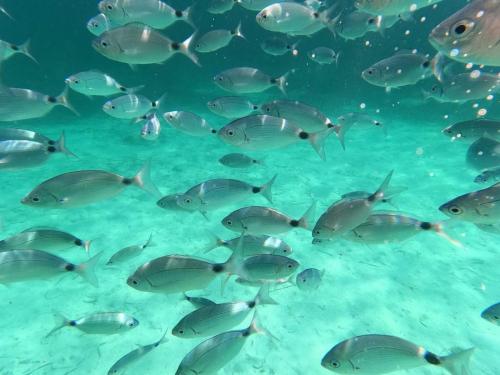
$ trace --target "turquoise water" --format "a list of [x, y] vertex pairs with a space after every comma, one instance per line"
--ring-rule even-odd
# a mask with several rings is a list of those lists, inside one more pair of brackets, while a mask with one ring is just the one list
[[[313, 247], [309, 231], [296, 229], [281, 237], [295, 249], [291, 256], [301, 264], [299, 270], [314, 267], [326, 271], [320, 289], [309, 293], [292, 286], [271, 292], [280, 305], [258, 307], [258, 320], [277, 340], [261, 334], [250, 337], [239, 355], [219, 372], [223, 374], [329, 374], [321, 365], [321, 358], [334, 344], [354, 336], [373, 333], [400, 336], [442, 356], [454, 349], [476, 347], [470, 366], [472, 375], [500, 374], [499, 329], [479, 316], [482, 310], [498, 301], [498, 235], [479, 231], [473, 224], [449, 222], [437, 207], [454, 197], [479, 188], [472, 180], [478, 173], [464, 163], [468, 143], [452, 142], [440, 130], [459, 120], [475, 118], [479, 107], [488, 109], [488, 118], [500, 118], [498, 99], [458, 104], [423, 102], [420, 89], [433, 84], [432, 79], [388, 93], [365, 82], [359, 76], [361, 70], [392, 53], [395, 47], [434, 52], [426, 41], [429, 29], [466, 2], [445, 0], [435, 9], [420, 10], [411, 22], [398, 24], [383, 35], [373, 34], [349, 43], [324, 31], [302, 41], [298, 56], [269, 57], [257, 45], [266, 33], [253, 22], [254, 13], [238, 8], [217, 17], [204, 12], [208, 2], [200, 1], [194, 12], [195, 24], [204, 32], [213, 27], [234, 27], [240, 18], [248, 40], [234, 40], [230, 46], [213, 54], [201, 56], [201, 69], [182, 56], [176, 56], [162, 65], [145, 66], [133, 71], [126, 65], [106, 60], [90, 47], [91, 36], [84, 25], [97, 11], [94, 1], [2, 1], [2, 5], [14, 16], [15, 22], [0, 15], [0, 38], [19, 43], [31, 37], [32, 51], [40, 65], [18, 55], [3, 64], [1, 74], [4, 85], [29, 88], [53, 95], [61, 92], [67, 75], [97, 67], [127, 86], [146, 85], [142, 93], [154, 100], [167, 93], [162, 110], [190, 110], [207, 119], [217, 129], [229, 122], [211, 113], [204, 103], [225, 93], [211, 82], [213, 75], [232, 66], [255, 66], [277, 76], [295, 67], [287, 91], [288, 98], [304, 101], [321, 109], [330, 119], [351, 111], [363, 111], [382, 121], [387, 130], [387, 136], [378, 128], [351, 128], [343, 151], [334, 136], [326, 141], [327, 162], [321, 161], [306, 141], [276, 151], [248, 153], [256, 158], [265, 158], [265, 165], [240, 170], [223, 167], [217, 160], [227, 153], [241, 151], [221, 143], [216, 136], [199, 138], [183, 134], [163, 123], [160, 139], [152, 142], [139, 138], [140, 126], [106, 116], [100, 109], [105, 99], [98, 96], [91, 100], [71, 91], [69, 100], [81, 115], [77, 117], [63, 108], [55, 108], [47, 117], [0, 125], [33, 130], [55, 139], [65, 130], [68, 147], [79, 159], [55, 155], [38, 168], [1, 172], [1, 236], [7, 237], [33, 226], [52, 226], [92, 241], [91, 255], [104, 252], [96, 271], [100, 287], [94, 288], [77, 276], [66, 275], [45, 280], [33, 280], [2, 286], [2, 318], [0, 322], [0, 374], [106, 374], [111, 365], [132, 349], [155, 342], [193, 308], [180, 294], [166, 295], [140, 292], [127, 286], [126, 279], [141, 263], [168, 254], [186, 254], [223, 263], [231, 254], [225, 247], [203, 254], [212, 232], [227, 240], [236, 236], [219, 223], [225, 215], [245, 205], [266, 205], [262, 196], [210, 213], [208, 222], [198, 213], [170, 212], [157, 207], [155, 198], [132, 186], [113, 199], [70, 210], [43, 210], [19, 204], [21, 199], [42, 181], [65, 172], [96, 168], [132, 177], [147, 160], [151, 159], [152, 179], [164, 195], [185, 191], [197, 183], [213, 178], [236, 178], [259, 186], [277, 173], [272, 206], [296, 218], [315, 200], [318, 204], [315, 218], [343, 194], [357, 190], [374, 191], [389, 171], [394, 169], [392, 185], [408, 188], [393, 200], [397, 209], [432, 222], [443, 221], [444, 229], [464, 246], [456, 247], [434, 233], [422, 233], [400, 244], [368, 245], [341, 240]], [[141, 321], [138, 327], [120, 335], [88, 335], [69, 327], [45, 337], [57, 322], [57, 313], [75, 319], [100, 311], [125, 311]], [[174, 374], [182, 358], [203, 339], [181, 339], [169, 334], [163, 344], [129, 368], [127, 374]], [[258, 290], [229, 281], [221, 295], [221, 276], [206, 289], [189, 293], [222, 302], [252, 299]], [[120, 267], [108, 267], [103, 263], [120, 248], [145, 243], [151, 232], [155, 245]], [[338, 65], [317, 66], [306, 58], [307, 50], [324, 44], [342, 52]], [[78, 265], [88, 258], [82, 248], [73, 248], [57, 254]], [[256, 104], [284, 96], [275, 88], [250, 97]], [[440, 367], [423, 366], [400, 374], [445, 374]], [[183, 40], [190, 32], [189, 26], [179, 23], [166, 32]], [[170, 4], [184, 9], [183, 1]]]

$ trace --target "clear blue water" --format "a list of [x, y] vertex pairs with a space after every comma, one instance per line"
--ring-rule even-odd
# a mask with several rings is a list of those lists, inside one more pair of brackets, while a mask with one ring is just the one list
[[[107, 60], [91, 48], [92, 35], [84, 28], [88, 19], [97, 13], [96, 1], [26, 0], [3, 0], [2, 5], [14, 16], [15, 22], [0, 14], [0, 39], [18, 43], [30, 38], [38, 65], [19, 55], [1, 65], [2, 84], [28, 88], [51, 94], [62, 92], [65, 78], [75, 72], [96, 68], [108, 73], [127, 86], [146, 85], [142, 93], [154, 100], [166, 92], [164, 110], [190, 110], [206, 118], [217, 129], [228, 121], [211, 113], [204, 103], [225, 93], [211, 82], [213, 75], [229, 67], [254, 66], [277, 76], [295, 67], [287, 90], [288, 98], [304, 101], [321, 109], [330, 119], [351, 111], [363, 111], [381, 120], [387, 128], [387, 137], [380, 129], [360, 128], [350, 130], [344, 152], [333, 136], [326, 144], [327, 162], [322, 162], [307, 143], [299, 143], [277, 151], [248, 153], [257, 158], [265, 158], [265, 165], [240, 170], [226, 168], [216, 161], [226, 153], [239, 151], [212, 137], [196, 138], [179, 132], [164, 123], [159, 140], [151, 142], [139, 138], [140, 126], [106, 116], [101, 109], [104, 98], [89, 99], [71, 91], [69, 99], [81, 115], [77, 117], [63, 108], [57, 108], [44, 118], [0, 125], [33, 130], [55, 139], [64, 130], [68, 146], [79, 159], [56, 155], [38, 168], [0, 172], [2, 238], [35, 226], [56, 227], [92, 241], [91, 255], [101, 251], [104, 255], [97, 269], [98, 289], [70, 275], [44, 280], [32, 280], [1, 287], [0, 352], [0, 374], [105, 374], [115, 361], [138, 346], [155, 342], [193, 307], [179, 296], [143, 293], [126, 286], [126, 278], [143, 262], [168, 254], [186, 254], [222, 262], [231, 254], [224, 247], [207, 254], [202, 253], [213, 232], [226, 240], [235, 236], [219, 223], [236, 205], [210, 213], [210, 222], [198, 214], [165, 211], [156, 206], [154, 197], [131, 187], [115, 198], [72, 210], [40, 210], [19, 204], [21, 199], [37, 184], [56, 175], [75, 170], [100, 169], [132, 177], [146, 160], [152, 160], [152, 179], [164, 195], [177, 193], [210, 178], [235, 178], [259, 185], [277, 173], [272, 206], [298, 218], [314, 199], [318, 204], [316, 217], [344, 193], [357, 190], [373, 191], [389, 171], [394, 168], [393, 185], [409, 188], [394, 200], [397, 209], [429, 221], [443, 221], [444, 228], [464, 244], [460, 249], [432, 233], [423, 233], [399, 244], [366, 245], [341, 239], [321, 247], [311, 245], [311, 233], [297, 228], [282, 237], [295, 249], [292, 257], [300, 263], [300, 270], [311, 267], [326, 270], [320, 289], [307, 293], [291, 287], [271, 293], [280, 305], [259, 307], [259, 320], [278, 340], [256, 334], [248, 340], [241, 353], [219, 373], [224, 374], [328, 374], [320, 364], [322, 356], [336, 343], [356, 335], [376, 333], [400, 336], [444, 356], [455, 348], [476, 347], [471, 363], [471, 375], [494, 375], [500, 373], [497, 327], [480, 318], [480, 311], [498, 301], [498, 235], [479, 231], [473, 224], [449, 222], [437, 207], [453, 197], [480, 188], [472, 180], [478, 173], [464, 163], [468, 143], [452, 142], [440, 133], [442, 128], [459, 120], [475, 118], [479, 108], [487, 108], [489, 118], [500, 118], [498, 99], [458, 104], [424, 102], [420, 90], [433, 84], [432, 79], [389, 93], [360, 79], [360, 70], [393, 53], [395, 47], [434, 53], [426, 38], [433, 25], [464, 5], [466, 1], [444, 0], [437, 8], [418, 11], [413, 21], [398, 24], [382, 35], [372, 33], [356, 41], [344, 41], [325, 30], [301, 42], [298, 56], [271, 57], [260, 50], [259, 43], [268, 34], [254, 23], [254, 13], [238, 8], [216, 17], [206, 12], [207, 1], [196, 2], [194, 22], [202, 32], [217, 27], [233, 28], [241, 18], [247, 40], [234, 40], [228, 48], [201, 57], [201, 69], [179, 55], [161, 65], [143, 66], [134, 72], [126, 65]], [[140, 320], [139, 327], [120, 335], [87, 335], [69, 327], [44, 338], [56, 323], [56, 312], [76, 319], [98, 311], [125, 311]], [[128, 374], [174, 374], [181, 360], [202, 339], [180, 339], [168, 334], [166, 342], [128, 369]], [[229, 281], [222, 296], [219, 278], [206, 289], [191, 294], [208, 297], [218, 302], [251, 299], [258, 290]], [[143, 243], [152, 232], [155, 245], [121, 267], [105, 267], [104, 260], [123, 247]], [[339, 65], [318, 66], [308, 60], [305, 53], [315, 46], [329, 46], [342, 52]], [[77, 264], [88, 258], [79, 247], [57, 254]], [[165, 32], [180, 41], [190, 33], [190, 27], [180, 23]], [[249, 97], [256, 103], [283, 97], [277, 89]], [[440, 367], [424, 366], [400, 374], [444, 374]], [[252, 197], [244, 205], [264, 204], [262, 197]], [[171, 6], [185, 8], [182, 1], [171, 2]]]

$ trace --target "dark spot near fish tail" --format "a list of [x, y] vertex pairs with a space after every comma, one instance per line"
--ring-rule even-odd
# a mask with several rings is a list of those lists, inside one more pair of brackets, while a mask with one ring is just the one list
[[213, 129], [211, 131], [212, 134], [216, 134], [217, 132], [217, 130]]
[[77, 246], [81, 246], [83, 245], [83, 241], [79, 239], [76, 239], [74, 242], [75, 245]]
[[421, 65], [425, 68], [428, 68], [430, 65], [430, 61], [426, 60], [428, 61], [426, 61]]
[[254, 163], [254, 164], [258, 163], [258, 161], [254, 159], [253, 158], [252, 163]]
[[55, 145], [56, 142], [52, 140], [49, 140], [48, 143], [50, 145]]
[[74, 271], [75, 269], [75, 265], [70, 263], [66, 265], [65, 268], [66, 271]]
[[127, 90], [125, 87], [121, 86], [119, 88], [120, 91], [124, 92], [128, 91]]
[[250, 329], [247, 329], [243, 331], [242, 334], [243, 337], [247, 337], [250, 336]]
[[261, 192], [261, 188], [259, 187], [252, 187], [252, 192], [255, 193], [259, 193]]
[[316, 12], [314, 13], [313, 14], [314, 18], [318, 19], [320, 15], [320, 14]]
[[68, 325], [71, 326], [76, 326], [77, 324], [78, 323], [74, 320], [72, 320], [68, 322]]
[[424, 359], [429, 363], [435, 365], [440, 365], [441, 363], [441, 362], [440, 358], [436, 355], [430, 352], [426, 352], [424, 355]]
[[299, 224], [299, 220], [291, 220], [290, 223], [291, 226], [294, 227], [298, 227], [300, 223]]
[[47, 149], [48, 152], [51, 153], [55, 152], [56, 150], [57, 149], [53, 146], [49, 146]]
[[126, 185], [131, 185], [133, 183], [133, 179], [129, 178], [123, 178], [122, 183]]
[[253, 108], [253, 110], [258, 110], [258, 106], [256, 105], [254, 105]]
[[252, 302], [248, 302], [247, 304], [249, 308], [254, 308], [256, 305], [255, 301], [250, 301]]
[[214, 266], [213, 264], [212, 270], [213, 272], [218, 273], [222, 272], [224, 270], [224, 266], [221, 264], [215, 264]]
[[171, 44], [171, 48], [174, 50], [176, 50], [176, 51], [180, 49], [180, 44], [176, 42], [175, 42]]
[[326, 124], [327, 128], [334, 128], [335, 126], [335, 125], [329, 122], [329, 123]]
[[300, 139], [307, 139], [309, 138], [309, 134], [307, 132], [303, 131], [301, 131], [298, 135]]
[[17, 51], [19, 50], [19, 47], [17, 45], [11, 44], [10, 47], [12, 50]]
[[183, 17], [183, 12], [179, 10], [176, 10], [175, 12], [175, 16], [179, 18]]
[[47, 99], [49, 103], [55, 103], [57, 102], [57, 98], [51, 96], [50, 95]]
[[424, 230], [428, 230], [432, 228], [432, 224], [428, 222], [423, 222], [420, 224], [420, 228]]

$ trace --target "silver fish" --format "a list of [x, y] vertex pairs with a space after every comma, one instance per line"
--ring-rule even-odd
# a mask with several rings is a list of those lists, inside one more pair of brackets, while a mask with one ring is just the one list
[[118, 251], [112, 255], [106, 264], [109, 265], [113, 264], [117, 264], [125, 262], [140, 255], [145, 248], [152, 246], [152, 235], [151, 233], [145, 244], [139, 245], [128, 246]]
[[178, 21], [183, 21], [192, 25], [191, 16], [191, 6], [183, 11], [174, 9], [164, 2], [157, 0], [101, 0], [98, 5], [99, 10], [115, 23], [122, 25], [138, 22], [152, 27], [156, 29], [163, 29], [173, 24]]
[[310, 133], [301, 128], [297, 127], [294, 123], [286, 119], [273, 116], [263, 115], [250, 115], [233, 121], [222, 128], [218, 130], [218, 135], [221, 140], [226, 143], [247, 150], [271, 150], [280, 148], [303, 140], [307, 140], [318, 154], [322, 160], [325, 160], [325, 154], [323, 146], [325, 140], [334, 130], [332, 127], [315, 133]]
[[494, 168], [485, 170], [474, 179], [474, 182], [479, 183], [491, 182], [500, 181], [500, 166]]
[[255, 11], [259, 11], [272, 4], [277, 3], [283, 2], [285, 0], [236, 0], [237, 3], [244, 8], [248, 10]]
[[294, 228], [308, 228], [314, 215], [315, 209], [314, 202], [303, 215], [300, 219], [293, 219], [277, 210], [273, 208], [258, 206], [243, 207], [227, 215], [221, 222], [227, 229], [241, 233], [258, 235], [265, 234], [273, 235], [287, 232]]
[[382, 128], [385, 135], [387, 135], [387, 131], [382, 122], [365, 113], [357, 112], [349, 112], [338, 117], [337, 120], [339, 132], [338, 137], [344, 141], [346, 132], [353, 127], [377, 127]]
[[242, 201], [255, 194], [260, 194], [266, 198], [272, 204], [272, 186], [277, 176], [275, 175], [272, 179], [262, 186], [254, 186], [242, 181], [231, 179], [216, 179], [208, 180], [191, 188], [178, 198], [177, 203], [180, 207], [193, 211], [199, 211], [203, 214], [213, 210], [231, 205]]
[[338, 66], [338, 62], [340, 53], [336, 53], [333, 49], [326, 47], [318, 47], [308, 52], [309, 59], [321, 65], [328, 65], [334, 63]]
[[481, 313], [481, 317], [486, 320], [496, 325], [500, 326], [500, 303], [497, 303], [487, 308]]
[[294, 31], [288, 32], [287, 35], [295, 37], [306, 36], [311, 36], [326, 28], [330, 21], [326, 22], [319, 19], [316, 19], [313, 23], [306, 27], [302, 29]]
[[351, 338], [341, 342], [333, 347], [322, 359], [321, 365], [327, 369], [340, 374], [381, 374], [410, 369], [427, 365], [439, 366], [453, 375], [469, 375], [468, 365], [474, 348], [461, 351], [445, 356], [440, 356], [428, 351], [424, 348], [406, 340], [394, 336], [370, 334]]
[[148, 345], [140, 346], [139, 348], [135, 349], [128, 353], [123, 356], [111, 366], [106, 375], [124, 375], [131, 364], [139, 360], [161, 344], [167, 341], [167, 335], [168, 331], [165, 332], [159, 341]]
[[228, 363], [237, 356], [242, 349], [248, 337], [256, 333], [266, 332], [263, 328], [257, 326], [255, 316], [248, 328], [222, 333], [206, 340], [199, 344], [184, 357], [174, 375], [209, 374], [214, 374], [221, 369]]
[[35, 142], [42, 143], [48, 146], [50, 145], [55, 146], [57, 145], [58, 141], [54, 141], [40, 133], [29, 130], [13, 128], [0, 128], [0, 141], [15, 140], [27, 140]]
[[157, 205], [161, 208], [171, 211], [177, 211], [192, 212], [179, 206], [177, 203], [178, 198], [184, 194], [178, 193], [176, 194], [171, 194], [163, 197], [159, 200], [157, 201]]
[[233, 38], [238, 37], [246, 39], [241, 30], [241, 23], [233, 30], [220, 29], [212, 30], [208, 32], [196, 40], [194, 44], [194, 48], [197, 52], [204, 53], [214, 52], [229, 45]]
[[156, 101], [152, 101], [143, 95], [127, 94], [108, 101], [104, 104], [102, 108], [105, 113], [113, 117], [121, 119], [135, 119], [145, 115], [153, 109], [159, 108], [161, 99]]
[[350, 13], [340, 15], [341, 16], [335, 24], [335, 32], [343, 38], [348, 40], [352, 40], [360, 38], [370, 31], [378, 31], [377, 20], [377, 16], [357, 10]]
[[449, 126], [443, 129], [442, 133], [447, 136], [452, 138], [452, 140], [475, 140], [485, 135], [496, 140], [500, 141], [500, 121], [485, 119], [473, 119], [475, 120], [462, 121]]
[[348, 199], [344, 198], [330, 206], [320, 217], [313, 228], [312, 235], [314, 239], [312, 243], [318, 243], [324, 240], [328, 240], [333, 239], [352, 230], [365, 221], [369, 216], [376, 203], [380, 201], [385, 197], [385, 193], [389, 185], [393, 171], [391, 171], [377, 190], [368, 197], [364, 197]]
[[243, 97], [235, 96], [225, 96], [207, 102], [207, 106], [209, 110], [218, 115], [224, 117], [232, 119], [239, 118], [246, 116], [259, 109], [259, 106], [258, 106], [247, 99]]
[[194, 34], [181, 43], [173, 41], [150, 27], [142, 24], [129, 24], [112, 29], [103, 33], [91, 43], [94, 49], [98, 52], [109, 59], [120, 62], [132, 65], [137, 64], [155, 64], [162, 63], [169, 59], [174, 55], [178, 53], [184, 54], [196, 64], [198, 64], [198, 60], [195, 54], [190, 51], [190, 47], [193, 39]]
[[403, 13], [412, 12], [425, 7], [441, 2], [443, 0], [356, 0], [354, 4], [356, 8], [366, 13], [385, 16], [390, 15], [398, 15]]
[[165, 121], [174, 128], [186, 134], [194, 136], [205, 136], [211, 134], [216, 134], [217, 132], [205, 119], [199, 116], [194, 113], [185, 111], [171, 111], [163, 114]]
[[500, 166], [500, 141], [497, 141], [488, 137], [481, 137], [474, 142], [470, 145], [467, 151], [466, 157], [466, 161], [469, 166], [479, 171]]
[[214, 238], [214, 241], [207, 245], [205, 252], [210, 251], [218, 247], [224, 247], [228, 248], [232, 251], [236, 251], [241, 240], [242, 241], [241, 245], [243, 250], [243, 257], [246, 257], [261, 254], [288, 255], [293, 252], [292, 248], [282, 240], [278, 238], [265, 235], [254, 236], [252, 235], [244, 235], [243, 238], [238, 237], [228, 240], [223, 240], [217, 237]]
[[265, 39], [260, 45], [262, 50], [266, 53], [273, 56], [281, 56], [290, 53], [293, 55], [297, 55], [298, 53], [297, 46], [299, 42], [292, 43], [284, 36], [275, 36]]
[[264, 29], [275, 32], [288, 33], [296, 32], [304, 29], [310, 26], [319, 20], [321, 21], [325, 17], [325, 13], [319, 13], [312, 9], [302, 4], [293, 2], [282, 2], [278, 3], [274, 3], [264, 8], [257, 14], [256, 19], [257, 23]]
[[218, 160], [223, 165], [232, 168], [247, 168], [253, 165], [257, 164], [262, 165], [264, 164], [263, 160], [254, 159], [244, 154], [238, 153], [231, 153], [225, 155]]
[[439, 207], [439, 210], [449, 217], [478, 224], [496, 224], [500, 219], [500, 183], [496, 183], [490, 187], [465, 194], [453, 199]]
[[207, 12], [208, 12], [212, 14], [223, 14], [231, 10], [236, 2], [237, 1], [231, 0], [211, 0], [207, 8]]
[[429, 36], [429, 40], [433, 47], [450, 58], [461, 62], [482, 65], [500, 66], [500, 25], [499, 21], [500, 17], [500, 2], [497, 0], [474, 0], [469, 3], [463, 8], [449, 17], [434, 28]]
[[135, 186], [154, 195], [161, 195], [150, 179], [150, 163], [148, 162], [143, 167], [133, 178], [127, 178], [110, 172], [99, 170], [85, 170], [65, 173], [54, 177], [41, 183], [30, 192], [20, 203], [33, 207], [44, 208], [54, 208], [63, 209], [83, 206], [113, 197], [119, 194], [129, 186]]
[[133, 317], [123, 312], [99, 312], [101, 313], [96, 313], [74, 320], [65, 318], [64, 316], [60, 316], [61, 321], [45, 336], [47, 337], [59, 330], [65, 327], [74, 327], [87, 334], [117, 334], [129, 331], [139, 325], [139, 321]]
[[320, 270], [313, 268], [309, 268], [297, 274], [295, 281], [298, 288], [303, 291], [310, 291], [318, 289], [322, 281], [325, 272], [324, 270]]
[[269, 304], [278, 304], [269, 295], [269, 285], [262, 286], [253, 300], [215, 304], [204, 306], [186, 315], [176, 324], [172, 330], [172, 335], [182, 338], [193, 338], [211, 336], [231, 329], [241, 324], [258, 305]]
[[248, 257], [242, 260], [237, 254], [237, 250], [233, 254], [233, 258], [228, 261], [228, 265], [233, 267], [233, 273], [237, 275], [244, 280], [254, 282], [256, 281], [268, 283], [288, 279], [297, 270], [300, 265], [298, 262], [290, 258], [284, 256], [271, 254], [261, 254]]
[[63, 106], [76, 113], [69, 103], [67, 97], [67, 88], [58, 96], [55, 97], [46, 95], [29, 89], [16, 88], [12, 88], [0, 85], [0, 121], [15, 121], [38, 118], [45, 116], [56, 106]]
[[14, 55], [18, 54], [22, 54], [26, 56], [35, 62], [38, 63], [38, 62], [32, 55], [30, 51], [30, 41], [28, 40], [22, 44], [18, 45], [14, 44], [1, 40], [0, 41], [0, 63], [9, 59]]
[[92, 242], [88, 240], [83, 240], [71, 234], [54, 228], [42, 227], [34, 227], [25, 230], [22, 232], [0, 241], [0, 251], [14, 250], [33, 249], [48, 251], [59, 251], [68, 249], [74, 247], [74, 246], [81, 247], [88, 253]]
[[143, 116], [143, 119], [146, 120], [141, 129], [141, 137], [146, 140], [151, 141], [157, 140], [160, 134], [161, 130], [161, 124], [160, 120], [154, 111], [153, 113]]
[[131, 94], [143, 88], [143, 86], [128, 88], [119, 83], [112, 77], [104, 73], [97, 70], [88, 70], [90, 71], [85, 71], [74, 74], [65, 79], [65, 83], [73, 90], [82, 94], [90, 96], [108, 96], [121, 93]]
[[0, 284], [6, 284], [23, 281], [37, 279], [45, 279], [69, 272], [75, 272], [92, 285], [98, 287], [98, 282], [94, 270], [102, 254], [98, 253], [86, 262], [78, 265], [73, 264], [55, 255], [39, 250], [34, 250], [27, 249], [23, 250], [16, 250], [0, 252]]
[[431, 98], [439, 102], [450, 102], [461, 103], [473, 100], [485, 99], [488, 95], [497, 93], [500, 89], [500, 77], [496, 74], [486, 73], [475, 70], [469, 73], [462, 73], [448, 79], [442, 83], [434, 85], [430, 91], [423, 91], [425, 98]]
[[215, 305], [216, 303], [209, 299], [202, 297], [198, 297], [188, 296], [188, 295], [184, 293], [183, 295], [183, 299], [184, 299], [192, 304], [198, 309], [207, 306], [211, 305]]
[[392, 88], [416, 84], [420, 80], [430, 77], [432, 74], [432, 64], [430, 59], [423, 55], [415, 53], [400, 53], [380, 61], [363, 71], [361, 75], [364, 80], [373, 85], [389, 88]]
[[271, 77], [257, 68], [247, 67], [239, 67], [226, 70], [213, 77], [213, 80], [218, 86], [227, 91], [239, 94], [258, 93], [276, 86], [284, 93], [287, 85], [287, 79], [288, 73], [276, 78]]
[[91, 18], [87, 23], [87, 28], [92, 34], [96, 36], [100, 36], [104, 32], [116, 27], [119, 25], [112, 21], [103, 13], [99, 13], [99, 14]]

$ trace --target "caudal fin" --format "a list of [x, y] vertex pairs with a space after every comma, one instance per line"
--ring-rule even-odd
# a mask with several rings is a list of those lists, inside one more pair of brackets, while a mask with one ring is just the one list
[[276, 179], [277, 175], [274, 175], [271, 180], [259, 188], [259, 193], [263, 195], [270, 203], [273, 203], [272, 196], [272, 186]]
[[439, 82], [443, 82], [444, 80], [444, 67], [446, 62], [446, 58], [444, 54], [440, 52], [439, 52], [432, 58], [431, 63], [431, 69], [433, 74]]
[[314, 217], [316, 206], [316, 202], [313, 202], [311, 205], [302, 216], [298, 221], [298, 225], [296, 226], [306, 229], [310, 228], [311, 225], [314, 219]]
[[56, 104], [54, 105], [60, 105], [65, 107], [74, 113], [75, 115], [80, 116], [80, 115], [73, 107], [69, 102], [68, 99], [69, 88], [66, 86], [62, 93], [58, 96], [54, 99], [56, 99]]
[[151, 233], [147, 241], [142, 247], [142, 249], [144, 249], [148, 247], [154, 246], [155, 245], [152, 240], [153, 236], [153, 233]]
[[441, 357], [441, 364], [443, 368], [447, 370], [450, 374], [455, 375], [471, 375], [469, 364], [472, 353], [473, 355], [474, 348], [470, 348], [468, 349], [459, 351], [455, 353], [449, 355], [445, 357]]
[[260, 288], [258, 293], [254, 299], [254, 301], [256, 305], [267, 304], [279, 304], [274, 299], [270, 297], [269, 292], [270, 284], [266, 283]]
[[444, 227], [443, 222], [439, 222], [441, 223], [435, 223], [431, 225], [433, 230], [441, 237], [448, 241], [449, 242], [454, 246], [459, 248], [463, 248], [463, 244], [460, 241], [453, 238], [445, 231]]
[[86, 262], [79, 264], [75, 270], [78, 274], [88, 282], [95, 287], [98, 287], [98, 280], [95, 273], [95, 269], [102, 255], [102, 252], [95, 255]]
[[326, 159], [324, 148], [324, 143], [326, 139], [331, 133], [335, 131], [335, 129], [334, 128], [330, 128], [319, 132], [309, 134], [308, 139], [314, 149], [323, 161], [327, 160]]
[[18, 46], [19, 50], [19, 53], [21, 53], [25, 55], [31, 59], [36, 63], [39, 64], [39, 62], [35, 59], [31, 53], [30, 48], [30, 40], [28, 39], [27, 41], [22, 44]]
[[71, 321], [71, 320], [66, 318], [66, 317], [61, 314], [57, 312], [54, 312], [55, 317], [56, 319], [56, 323], [54, 328], [49, 332], [47, 334], [45, 337], [46, 338], [53, 334], [55, 332], [67, 326], [68, 326]]
[[392, 175], [394, 171], [392, 170], [391, 170], [384, 180], [383, 182], [375, 193], [374, 193], [369, 197], [369, 201], [378, 201], [382, 200], [387, 197], [387, 192]]
[[131, 87], [129, 88], [121, 86], [120, 89], [122, 91], [128, 94], [133, 94], [141, 90], [146, 86], [144, 85], [138, 85], [140, 86]]
[[143, 190], [159, 198], [162, 194], [151, 180], [150, 172], [151, 168], [150, 167], [151, 163], [149, 159], [143, 166], [133, 179], [133, 184], [137, 186]]
[[226, 246], [227, 243], [216, 235], [212, 233], [210, 233], [211, 239], [205, 246], [204, 244], [203, 252], [205, 253], [209, 252], [218, 247], [225, 246]]
[[65, 132], [63, 131], [60, 136], [57, 142], [57, 150], [69, 156], [72, 156], [77, 158], [79, 157], [66, 148], [65, 141]]
[[15, 21], [15, 20], [6, 10], [6, 9], [0, 6], [0, 12], [4, 13], [4, 14], [12, 20]]
[[335, 132], [343, 150], [345, 151], [345, 134], [347, 129], [342, 125], [339, 125], [333, 124], [330, 120], [327, 125], [328, 128], [332, 128], [334, 132]]
[[249, 327], [245, 330], [248, 335], [249, 336], [255, 333], [262, 334], [266, 335], [275, 340], [280, 341], [273, 334], [261, 325], [258, 319], [257, 312], [256, 310], [255, 312]]
[[288, 77], [291, 72], [293, 72], [293, 70], [288, 72], [277, 78], [273, 78], [271, 81], [273, 84], [277, 86], [284, 95], [286, 95], [286, 88], [288, 85]]
[[84, 240], [83, 243], [83, 247], [85, 251], [87, 254], [88, 256], [89, 254], [92, 241], [90, 240]]
[[191, 45], [195, 39], [196, 33], [195, 31], [192, 35], [179, 45], [179, 49], [178, 51], [186, 56], [197, 65], [201, 66], [198, 59], [197, 55], [193, 52], [190, 50]]
[[[180, 16], [179, 18], [183, 20], [196, 30], [196, 27], [193, 22], [192, 17], [193, 6], [189, 6], [181, 12], [180, 11]], [[179, 14], [179, 12], [176, 12], [176, 14]]]
[[247, 39], [246, 38], [242, 32], [242, 26], [241, 21], [236, 28], [232, 33], [233, 37], [239, 37], [243, 39]]

